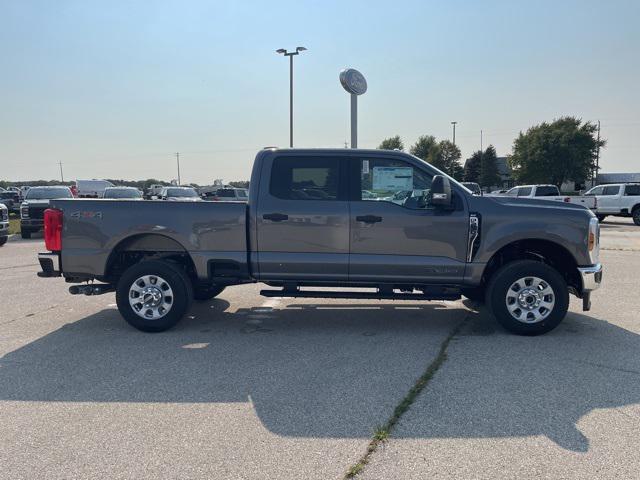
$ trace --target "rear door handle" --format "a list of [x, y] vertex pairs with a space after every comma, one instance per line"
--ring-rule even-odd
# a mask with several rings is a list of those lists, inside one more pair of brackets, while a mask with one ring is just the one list
[[288, 215], [279, 213], [271, 213], [269, 214], [265, 214], [263, 215], [263, 219], [272, 221], [277, 222], [288, 220]]
[[373, 215], [366, 215], [362, 216], [356, 216], [356, 221], [360, 222], [369, 223], [375, 223], [380, 222], [382, 221], [382, 217]]

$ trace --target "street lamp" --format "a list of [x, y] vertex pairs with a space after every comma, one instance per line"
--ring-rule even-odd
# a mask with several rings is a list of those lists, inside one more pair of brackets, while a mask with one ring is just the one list
[[453, 127], [453, 144], [455, 147], [456, 142], [455, 137], [456, 127], [457, 121], [452, 121], [451, 123]]
[[275, 53], [282, 54], [289, 57], [290, 63], [290, 147], [293, 147], [293, 57], [300, 54], [300, 52], [308, 50], [304, 47], [296, 47], [295, 51], [289, 52], [285, 49], [279, 48]]

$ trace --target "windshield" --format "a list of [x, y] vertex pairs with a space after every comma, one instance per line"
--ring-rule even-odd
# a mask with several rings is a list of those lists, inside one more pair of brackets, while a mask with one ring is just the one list
[[198, 196], [197, 192], [193, 189], [189, 189], [169, 188], [171, 189], [167, 189], [167, 191], [166, 196], [171, 197], [198, 197]]
[[104, 194], [104, 198], [112, 198], [110, 199], [118, 198], [122, 199], [123, 198], [141, 198], [142, 194], [138, 190], [132, 189], [106, 189]]
[[70, 189], [66, 187], [52, 187], [50, 188], [32, 188], [27, 192], [26, 196], [26, 200], [53, 199], [73, 198]]

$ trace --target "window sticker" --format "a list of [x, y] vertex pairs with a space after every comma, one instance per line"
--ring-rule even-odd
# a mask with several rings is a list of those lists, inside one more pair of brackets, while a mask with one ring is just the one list
[[413, 190], [413, 167], [373, 167], [373, 173], [372, 186], [373, 190], [387, 191], [408, 190]]

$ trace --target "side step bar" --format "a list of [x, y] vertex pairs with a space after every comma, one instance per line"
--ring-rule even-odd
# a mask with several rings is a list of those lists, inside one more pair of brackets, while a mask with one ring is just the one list
[[450, 292], [403, 293], [405, 292], [395, 293], [391, 291], [365, 292], [347, 291], [322, 291], [310, 290], [288, 289], [280, 290], [261, 290], [260, 295], [267, 297], [330, 298], [343, 299], [366, 299], [405, 300], [414, 300], [418, 301], [433, 300], [448, 300], [453, 301], [461, 298], [460, 293]]

